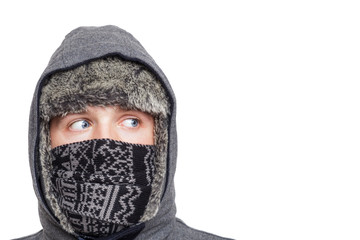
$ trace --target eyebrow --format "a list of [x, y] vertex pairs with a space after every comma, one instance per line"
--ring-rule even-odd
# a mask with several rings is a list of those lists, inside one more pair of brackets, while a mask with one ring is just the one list
[[76, 113], [72, 113], [70, 112], [63, 116], [60, 116], [54, 117], [54, 119], [57, 118], [57, 119], [62, 120], [68, 118], [72, 115], [81, 115], [86, 113], [86, 111], [81, 111], [83, 112]]

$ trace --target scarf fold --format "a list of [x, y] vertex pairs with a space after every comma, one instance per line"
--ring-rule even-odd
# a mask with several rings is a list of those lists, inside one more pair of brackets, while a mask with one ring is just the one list
[[52, 150], [53, 159], [51, 164], [52, 168], [51, 175], [51, 188], [60, 207], [74, 229], [79, 235], [106, 236], [118, 232], [125, 227], [139, 223], [148, 203], [151, 192], [151, 187], [155, 173], [155, 146], [134, 144], [108, 139], [94, 139], [58, 146]]

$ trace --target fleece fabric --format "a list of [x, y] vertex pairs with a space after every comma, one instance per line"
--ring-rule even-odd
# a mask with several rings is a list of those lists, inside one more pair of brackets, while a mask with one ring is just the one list
[[176, 212], [175, 200], [174, 177], [176, 167], [177, 147], [176, 118], [176, 102], [174, 93], [165, 75], [152, 58], [138, 41], [129, 33], [115, 26], [104, 26], [102, 27], [81, 27], [74, 30], [67, 35], [62, 43], [52, 56], [47, 67], [41, 76], [36, 87], [31, 107], [29, 123], [29, 157], [34, 189], [39, 202], [39, 213], [41, 222], [43, 229], [37, 233], [20, 239], [35, 240], [73, 240], [78, 238], [68, 233], [62, 228], [57, 219], [47, 205], [41, 184], [41, 167], [39, 155], [40, 125], [40, 116], [39, 105], [41, 89], [48, 78], [55, 73], [67, 70], [104, 57], [115, 56], [128, 61], [132, 61], [143, 65], [153, 73], [160, 82], [167, 93], [171, 107], [168, 128], [168, 148], [166, 168], [166, 176], [161, 200], [158, 212], [153, 218], [140, 225], [135, 225], [129, 228], [122, 230], [116, 234], [102, 239], [104, 240], [127, 239], [146, 240], [178, 239], [187, 240], [194, 239], [215, 240], [224, 238], [190, 228], [175, 216]]

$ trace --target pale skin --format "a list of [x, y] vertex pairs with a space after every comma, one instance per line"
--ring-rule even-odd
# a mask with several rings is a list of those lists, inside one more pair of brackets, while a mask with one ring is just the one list
[[132, 110], [124, 110], [119, 107], [113, 106], [100, 107], [98, 106], [88, 106], [85, 112], [79, 113], [72, 113], [62, 117], [55, 117], [50, 122], [50, 129], [51, 147], [54, 148], [58, 146], [70, 143], [93, 139], [100, 139], [107, 138], [120, 141], [138, 144], [154, 145], [154, 120], [151, 115], [140, 111]]

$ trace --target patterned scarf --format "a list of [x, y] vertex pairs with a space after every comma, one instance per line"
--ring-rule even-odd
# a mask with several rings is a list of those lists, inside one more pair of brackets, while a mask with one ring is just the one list
[[147, 205], [151, 191], [151, 185], [156, 171], [154, 166], [155, 154], [155, 147], [151, 145], [132, 144], [109, 139], [94, 139], [58, 146], [52, 150], [53, 158], [51, 176], [51, 187], [60, 207], [73, 227], [79, 234], [93, 236], [106, 236], [118, 231], [124, 227], [139, 223]]

